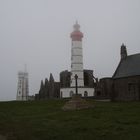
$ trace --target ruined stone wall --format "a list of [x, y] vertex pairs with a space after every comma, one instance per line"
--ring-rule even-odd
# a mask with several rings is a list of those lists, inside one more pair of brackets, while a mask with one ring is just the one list
[[97, 84], [96, 89], [96, 90], [95, 94], [97, 98], [111, 98], [112, 90], [113, 79], [111, 78], [102, 78], [102, 80], [101, 78]]

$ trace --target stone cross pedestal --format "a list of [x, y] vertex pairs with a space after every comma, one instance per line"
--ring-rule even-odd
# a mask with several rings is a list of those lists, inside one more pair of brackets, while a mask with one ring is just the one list
[[86, 100], [82, 99], [81, 94], [78, 94], [78, 88], [77, 84], [78, 86], [77, 81], [78, 77], [79, 76], [75, 75], [75, 89], [76, 93], [72, 96], [72, 99], [67, 102], [66, 103], [63, 107], [62, 109], [65, 111], [70, 110], [78, 110], [85, 109], [93, 107], [93, 105], [92, 105], [88, 102]]

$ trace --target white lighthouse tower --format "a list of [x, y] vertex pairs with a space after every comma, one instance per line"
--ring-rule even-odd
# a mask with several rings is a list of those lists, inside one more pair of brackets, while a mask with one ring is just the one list
[[[83, 61], [83, 55], [82, 42], [83, 34], [80, 30], [80, 25], [76, 22], [73, 27], [74, 28], [72, 33], [70, 35], [72, 41], [71, 52], [71, 75], [70, 79], [71, 79], [70, 87], [62, 87], [60, 90], [60, 94], [61, 98], [65, 98], [72, 97], [73, 94], [76, 94], [76, 85], [77, 83], [78, 93], [79, 94], [84, 97], [94, 96], [94, 88], [92, 87], [88, 87], [84, 85], [84, 78]], [[75, 76], [78, 77], [76, 82]]]
[[75, 75], [79, 76], [78, 77], [77, 81], [78, 85], [78, 87], [82, 87], [84, 86], [83, 65], [83, 58], [82, 43], [83, 34], [84, 33], [80, 32], [80, 26], [76, 21], [76, 24], [72, 27], [74, 27], [74, 31], [71, 34], [72, 43], [71, 50], [71, 87], [75, 87]]
[[29, 94], [28, 78], [28, 74], [25, 70], [25, 72], [20, 71], [22, 72], [18, 72], [18, 80], [17, 95], [16, 100], [20, 101], [24, 101], [28, 100]]

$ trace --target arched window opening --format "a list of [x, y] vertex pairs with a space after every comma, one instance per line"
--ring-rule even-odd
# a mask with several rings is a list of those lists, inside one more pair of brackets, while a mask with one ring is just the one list
[[73, 91], [70, 91], [70, 97], [72, 97], [74, 93]]
[[84, 97], [88, 97], [88, 92], [86, 90], [84, 93]]

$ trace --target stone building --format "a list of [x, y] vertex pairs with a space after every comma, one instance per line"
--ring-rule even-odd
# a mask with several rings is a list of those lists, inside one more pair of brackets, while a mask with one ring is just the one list
[[83, 70], [84, 74], [84, 87], [89, 87], [94, 88], [95, 84], [93, 73], [93, 70], [89, 70], [85, 69]]
[[59, 98], [60, 96], [60, 82], [55, 82], [55, 81], [52, 74], [50, 74], [50, 76], [49, 80], [46, 78], [44, 83], [42, 79], [41, 83], [39, 93], [35, 95], [35, 99], [37, 100], [41, 100], [50, 99]]
[[112, 92], [112, 85], [113, 81], [112, 78], [108, 77], [107, 78], [103, 78], [99, 80], [99, 83], [98, 81], [95, 89], [95, 98], [106, 99], [110, 99]]
[[67, 70], [63, 71], [60, 73], [60, 87], [62, 88], [66, 88], [70, 87], [71, 77], [71, 73]]
[[140, 53], [131, 55], [127, 55], [127, 50], [125, 45], [123, 44], [122, 44], [120, 52], [121, 58], [118, 66], [116, 70], [111, 78], [102, 78], [98, 83], [96, 89], [96, 96], [99, 97], [111, 98], [111, 100], [118, 101], [125, 101], [140, 100]]
[[119, 64], [112, 78], [113, 78], [113, 83], [112, 88], [113, 92], [112, 97], [113, 100], [140, 100], [140, 53], [132, 55], [127, 56], [127, 51], [126, 46], [122, 45], [121, 48], [121, 59]]

